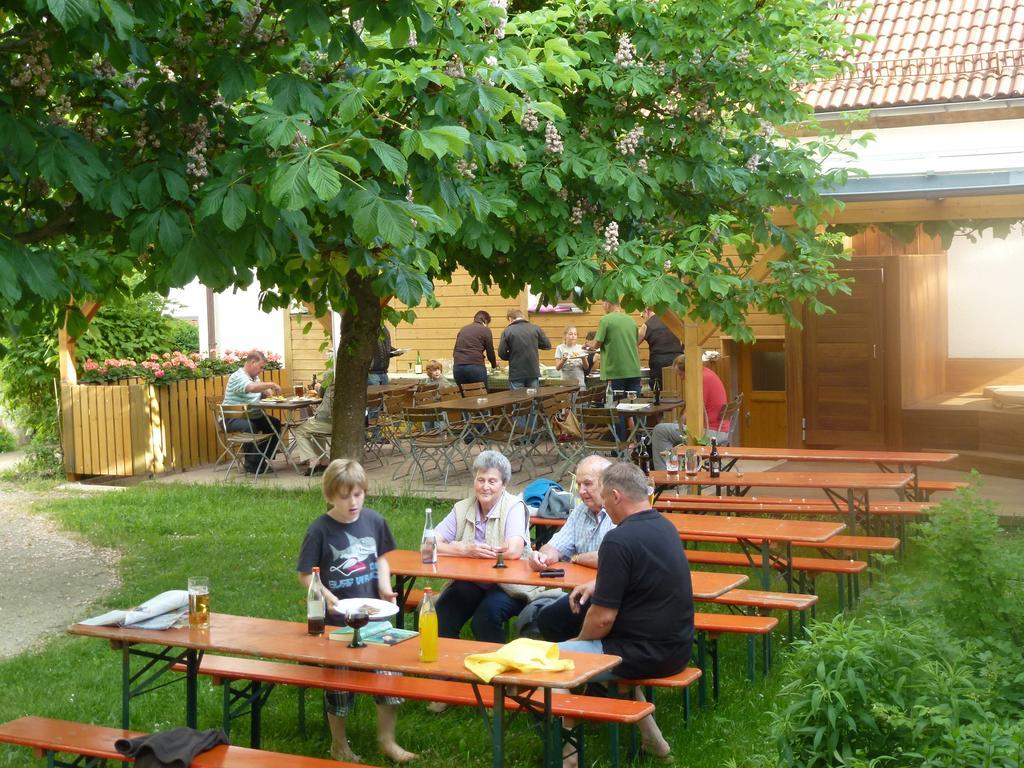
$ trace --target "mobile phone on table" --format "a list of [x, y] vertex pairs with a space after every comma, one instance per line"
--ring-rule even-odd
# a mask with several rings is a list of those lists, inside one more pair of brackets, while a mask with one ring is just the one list
[[540, 578], [553, 578], [564, 577], [565, 573], [564, 569], [546, 569], [540, 572]]

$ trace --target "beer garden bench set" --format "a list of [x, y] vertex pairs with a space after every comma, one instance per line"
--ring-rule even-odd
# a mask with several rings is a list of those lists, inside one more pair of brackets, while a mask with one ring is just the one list
[[[442, 667], [427, 668], [415, 658], [415, 642], [367, 648], [361, 658], [345, 644], [306, 636], [305, 624], [214, 614], [210, 630], [175, 629], [159, 631], [73, 625], [71, 633], [105, 638], [122, 653], [122, 729], [27, 716], [0, 726], [0, 742], [27, 746], [46, 757], [48, 765], [80, 765], [81, 761], [61, 762], [57, 755], [70, 754], [89, 760], [127, 760], [113, 749], [114, 740], [140, 735], [128, 730], [130, 699], [167, 683], [155, 681], [163, 672], [182, 675], [186, 683], [186, 725], [197, 725], [197, 678], [203, 675], [224, 686], [223, 723], [228, 732], [234, 719], [250, 716], [250, 747], [220, 746], [195, 758], [193, 768], [314, 768], [352, 764], [261, 750], [261, 709], [274, 686], [350, 691], [477, 707], [491, 731], [493, 768], [504, 765], [504, 715], [526, 712], [538, 721], [547, 767], [560, 766], [563, 738], [583, 753], [583, 726], [567, 731], [561, 727], [561, 717], [607, 725], [610, 758], [615, 766], [620, 758], [619, 725], [632, 726], [654, 709], [653, 701], [554, 693], [553, 688], [572, 688], [618, 662], [616, 657], [597, 654], [574, 654], [577, 672], [497, 676], [490, 686], [479, 683], [461, 664], [466, 653], [495, 648], [490, 644], [441, 638]], [[761, 637], [764, 673], [771, 664], [771, 635], [779, 622], [770, 611], [787, 610], [792, 638], [794, 610], [803, 626], [807, 610], [814, 611], [818, 595], [804, 590], [822, 572], [837, 575], [840, 610], [851, 604], [859, 590], [857, 579], [869, 566], [853, 555], [902, 551], [903, 538], [839, 533], [860, 524], [869, 532], [872, 520], [926, 517], [931, 494], [961, 487], [959, 483], [928, 482], [917, 479], [918, 464], [947, 462], [953, 454], [887, 454], [876, 452], [836, 452], [845, 458], [829, 458], [826, 452], [788, 452], [765, 448], [782, 459], [890, 462], [901, 466], [881, 473], [743, 473], [727, 471], [717, 478], [651, 472], [658, 495], [655, 504], [676, 527], [684, 544], [740, 545], [742, 552], [687, 549], [690, 563], [759, 569], [762, 590], [742, 589], [746, 575], [693, 572], [695, 601], [723, 605], [738, 613], [695, 612], [698, 665], [668, 678], [630, 681], [630, 686], [684, 690], [684, 718], [689, 710], [689, 686], [697, 681], [702, 705], [707, 700], [705, 671], [709, 661], [714, 699], [719, 693], [718, 637], [729, 633], [748, 637], [748, 679], [755, 677], [755, 639]], [[398, 551], [389, 557], [404, 610], [411, 611], [422, 594], [411, 587], [417, 577], [468, 578], [569, 588], [593, 577], [593, 570], [566, 563], [564, 578], [541, 580], [520, 560], [501, 572], [467, 558], [441, 558], [436, 565], [421, 564], [418, 551]], [[753, 487], [819, 488], [827, 493], [826, 500], [745, 496]], [[753, 458], [760, 449], [720, 448], [729, 470], [741, 458]], [[868, 489], [896, 489], [901, 501], [868, 503]], [[713, 487], [721, 496], [666, 494], [665, 489]], [[564, 521], [532, 517], [539, 540]], [[783, 575], [788, 592], [770, 592], [770, 573]], [[792, 548], [817, 550], [823, 557], [793, 556]], [[140, 671], [132, 673], [132, 657], [146, 658]], [[796, 517], [831, 517], [832, 522], [799, 521]], [[386, 668], [399, 674], [382, 676], [374, 671]], [[635, 728], [631, 728], [631, 752], [636, 748]], [[300, 725], [305, 722], [300, 694]]]

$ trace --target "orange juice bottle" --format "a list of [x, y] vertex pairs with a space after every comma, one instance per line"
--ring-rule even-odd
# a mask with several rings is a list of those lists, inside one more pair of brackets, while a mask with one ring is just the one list
[[436, 662], [438, 658], [438, 620], [432, 591], [429, 587], [424, 589], [423, 596], [419, 607], [418, 620], [420, 647], [419, 658], [421, 662]]

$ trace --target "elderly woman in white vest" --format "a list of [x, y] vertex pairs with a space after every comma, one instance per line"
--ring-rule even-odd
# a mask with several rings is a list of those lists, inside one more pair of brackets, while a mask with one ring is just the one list
[[[480, 453], [474, 461], [474, 495], [455, 504], [452, 510], [436, 528], [439, 554], [495, 560], [500, 547], [505, 547], [505, 559], [519, 559], [528, 545], [528, 512], [522, 498], [507, 491], [506, 487], [512, 478], [510, 461], [498, 451], [488, 450]], [[454, 581], [442, 592], [437, 603], [440, 636], [457, 638], [464, 624], [470, 620], [474, 635], [478, 640], [503, 643], [506, 636], [504, 625], [509, 618], [516, 616], [525, 604], [525, 598], [516, 586]]]

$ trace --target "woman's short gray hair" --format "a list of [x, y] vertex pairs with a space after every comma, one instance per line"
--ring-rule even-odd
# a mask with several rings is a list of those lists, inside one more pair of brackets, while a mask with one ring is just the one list
[[473, 467], [474, 475], [492, 469], [498, 470], [504, 485], [508, 485], [511, 480], [512, 471], [509, 459], [500, 452], [495, 450], [485, 450], [478, 454], [473, 463]]

